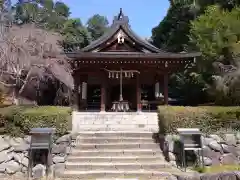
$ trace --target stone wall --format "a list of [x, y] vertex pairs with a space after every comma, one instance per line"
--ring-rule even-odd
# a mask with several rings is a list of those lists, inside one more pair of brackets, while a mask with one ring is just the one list
[[[28, 150], [30, 146], [30, 141], [31, 137], [30, 136], [26, 136], [23, 138], [12, 138], [8, 136], [0, 136], [0, 177], [4, 175], [18, 175], [22, 176], [26, 175], [28, 167], [29, 161], [28, 154]], [[54, 173], [58, 173], [62, 171], [65, 167], [64, 163], [66, 160], [67, 155], [70, 153], [71, 149], [71, 144], [73, 136], [69, 134], [70, 135], [65, 135], [57, 139], [53, 146], [52, 152], [53, 162], [51, 168], [53, 172]], [[46, 167], [44, 164], [36, 164], [33, 168], [33, 176], [37, 178], [44, 175]]]
[[[224, 134], [220, 137], [219, 135], [212, 135], [202, 136], [204, 163], [205, 166], [231, 165], [239, 165], [240, 163], [240, 133], [236, 133], [238, 134]], [[179, 156], [180, 152], [179, 145], [179, 136], [175, 135], [167, 135], [165, 138], [165, 148], [164, 150], [166, 158], [167, 159], [174, 165], [178, 164]], [[190, 162], [193, 156], [198, 157], [198, 153], [196, 152], [187, 152], [187, 158]]]
[[238, 171], [234, 172], [224, 172], [212, 174], [196, 174], [193, 176], [175, 176], [174, 178], [168, 179], [171, 180], [240, 180], [240, 172]]

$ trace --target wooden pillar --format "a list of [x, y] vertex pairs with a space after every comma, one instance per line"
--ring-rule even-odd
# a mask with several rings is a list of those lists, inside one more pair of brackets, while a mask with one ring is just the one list
[[110, 110], [108, 109], [111, 108], [111, 95], [110, 88], [111, 90], [110, 85], [110, 83], [108, 77], [106, 77], [106, 89], [105, 90], [106, 94], [106, 98], [105, 102], [106, 100], [106, 105], [105, 106], [106, 110]]
[[71, 105], [73, 109], [73, 110], [78, 111], [79, 111], [80, 107], [79, 108], [80, 104], [80, 96], [79, 89], [80, 81], [80, 77], [77, 76], [76, 73], [73, 73], [72, 76], [73, 76], [74, 84], [74, 89], [72, 91], [71, 101]]
[[168, 105], [168, 75], [167, 71], [164, 75], [164, 104], [167, 105]]
[[105, 112], [106, 110], [106, 99], [107, 97], [106, 92], [106, 88], [107, 82], [105, 81], [107, 81], [105, 76], [103, 74], [101, 78], [102, 79], [101, 86], [101, 105], [100, 110], [101, 112]]
[[137, 98], [136, 96], [137, 102], [137, 111], [141, 111], [142, 110], [141, 101], [141, 89], [140, 76], [138, 73], [136, 76], [136, 92]]
[[81, 76], [80, 87], [80, 91], [81, 91], [79, 99], [80, 99], [80, 103], [78, 104], [80, 104], [80, 108], [78, 109], [85, 110], [87, 109], [87, 96], [84, 100], [83, 95], [83, 83], [87, 83], [88, 76], [86, 75], [88, 74], [82, 74]]

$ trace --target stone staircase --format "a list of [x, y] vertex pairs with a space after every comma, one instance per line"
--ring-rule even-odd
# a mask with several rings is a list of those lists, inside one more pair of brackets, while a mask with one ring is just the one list
[[90, 180], [117, 179], [147, 180], [168, 179], [177, 178], [172, 176], [172, 174], [181, 174], [180, 170], [174, 167], [169, 163], [165, 161], [158, 143], [155, 143], [153, 139], [153, 133], [149, 131], [138, 131], [140, 132], [132, 131], [84, 131], [79, 133], [75, 142], [71, 154], [68, 158], [66, 164], [66, 168], [60, 177], [64, 179], [81, 179]]

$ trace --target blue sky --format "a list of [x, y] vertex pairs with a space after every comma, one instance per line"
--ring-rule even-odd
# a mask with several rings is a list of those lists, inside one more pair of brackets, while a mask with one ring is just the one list
[[[130, 24], [133, 30], [140, 36], [144, 38], [147, 38], [151, 36], [151, 32], [152, 28], [159, 24], [159, 22], [163, 19], [166, 14], [169, 7], [169, 1], [167, 0], [118, 0], [120, 1], [112, 0], [61, 0], [69, 6], [72, 13], [71, 16], [75, 18], [77, 17], [81, 19], [84, 24], [91, 16], [95, 14], [99, 14], [107, 17], [110, 23], [112, 23], [113, 16], [117, 15], [119, 13], [119, 9], [122, 7], [124, 14], [128, 16], [130, 20]], [[16, 0], [11, 1], [16, 3]]]
[[77, 17], [81, 18], [82, 22], [85, 23], [89, 17], [90, 17], [94, 14], [99, 13], [97, 14], [103, 15], [107, 17], [110, 23], [112, 23], [113, 16], [118, 15], [120, 7], [123, 9], [123, 13], [129, 17], [130, 21], [131, 28], [140, 36], [144, 38], [151, 36], [151, 32], [152, 28], [159, 24], [159, 22], [163, 19], [166, 14], [169, 7], [169, 1], [167, 0], [122, 0], [117, 1], [115, 0], [83, 0], [85, 1], [79, 0], [63, 0], [70, 8], [72, 13], [71, 17]]

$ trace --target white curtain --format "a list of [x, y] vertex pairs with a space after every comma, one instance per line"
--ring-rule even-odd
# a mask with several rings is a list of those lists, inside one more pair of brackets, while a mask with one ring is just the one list
[[155, 98], [158, 98], [160, 95], [160, 86], [158, 81], [156, 84], [155, 82]]
[[87, 99], [87, 83], [86, 82], [82, 82], [82, 99]]

